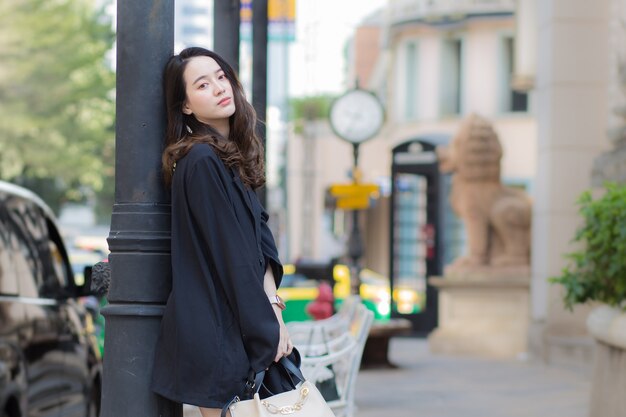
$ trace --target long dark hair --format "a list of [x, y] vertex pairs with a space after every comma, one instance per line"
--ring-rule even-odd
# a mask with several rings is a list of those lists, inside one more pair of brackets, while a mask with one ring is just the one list
[[[167, 116], [167, 128], [162, 163], [164, 179], [167, 185], [171, 184], [174, 168], [177, 161], [188, 153], [196, 143], [208, 143], [227, 166], [237, 168], [244, 183], [254, 189], [265, 184], [264, 164], [264, 154], [262, 144], [256, 133], [256, 113], [245, 97], [243, 88], [231, 66], [215, 52], [199, 47], [192, 47], [183, 50], [169, 59], [164, 70], [164, 88]], [[230, 133], [226, 139], [213, 127], [198, 120], [193, 114], [189, 115], [183, 113], [183, 106], [186, 100], [186, 89], [183, 75], [189, 59], [200, 56], [206, 56], [214, 59], [224, 72], [232, 87], [236, 111], [229, 119]]]

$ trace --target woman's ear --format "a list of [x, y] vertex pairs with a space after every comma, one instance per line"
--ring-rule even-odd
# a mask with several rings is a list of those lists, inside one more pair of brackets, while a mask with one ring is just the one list
[[191, 115], [192, 114], [192, 110], [191, 110], [186, 102], [183, 104], [182, 111], [183, 113], [187, 115]]

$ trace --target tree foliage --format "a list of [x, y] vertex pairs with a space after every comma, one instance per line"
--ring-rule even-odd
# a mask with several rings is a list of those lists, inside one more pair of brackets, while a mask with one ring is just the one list
[[[60, 190], [57, 196], [60, 200], [82, 200], [94, 192], [100, 192], [113, 177], [114, 149], [114, 98], [115, 76], [105, 59], [114, 42], [114, 33], [101, 5], [97, 6], [94, 0], [11, 0], [0, 2], [0, 178], [30, 186], [42, 194], [50, 187]], [[54, 196], [49, 196], [48, 203], [57, 208], [59, 201], [50, 201]]]
[[294, 98], [290, 99], [290, 118], [294, 123], [296, 132], [301, 134], [305, 122], [324, 119], [328, 117], [331, 105], [336, 96], [328, 95], [320, 95], [298, 98]]
[[563, 270], [560, 276], [551, 278], [551, 282], [562, 284], [565, 289], [565, 305], [571, 309], [574, 304], [590, 301], [598, 301], [615, 307], [626, 308], [626, 255], [626, 186], [608, 183], [604, 194], [595, 200], [589, 191], [584, 192], [578, 200], [579, 212], [583, 219], [583, 223], [576, 233], [573, 240], [581, 245], [579, 250], [565, 255], [570, 262]]

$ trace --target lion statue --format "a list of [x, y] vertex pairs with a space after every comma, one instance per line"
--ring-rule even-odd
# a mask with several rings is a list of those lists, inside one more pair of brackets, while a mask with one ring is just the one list
[[527, 195], [522, 191], [503, 186], [500, 179], [500, 162], [502, 155], [502, 148], [496, 133], [488, 121], [472, 113], [462, 124], [449, 146], [439, 146], [436, 150], [441, 172], [453, 172], [450, 200], [452, 208], [465, 224], [468, 241], [468, 255], [455, 260], [445, 271], [454, 272], [501, 267], [527, 267], [530, 263], [530, 246], [531, 202]]

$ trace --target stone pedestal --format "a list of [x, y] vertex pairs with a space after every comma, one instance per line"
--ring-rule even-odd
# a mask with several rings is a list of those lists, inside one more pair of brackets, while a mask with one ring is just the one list
[[623, 394], [626, 388], [626, 313], [622, 310], [604, 305], [593, 308], [587, 319], [587, 327], [590, 333], [596, 341], [590, 408], [590, 416], [615, 417], [622, 417], [626, 408], [626, 398]]
[[429, 337], [429, 346], [432, 353], [469, 355], [498, 358], [515, 358], [526, 354], [529, 322], [529, 290], [530, 278], [515, 278], [465, 279], [466, 280], [434, 277], [428, 281], [439, 290], [439, 326]]

